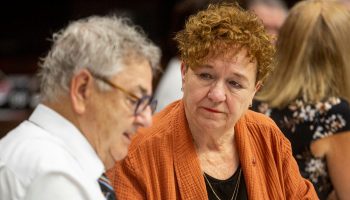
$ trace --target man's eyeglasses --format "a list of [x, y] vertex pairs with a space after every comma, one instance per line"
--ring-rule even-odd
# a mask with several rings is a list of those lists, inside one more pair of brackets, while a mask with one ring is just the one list
[[115, 89], [119, 90], [128, 96], [132, 99], [133, 99], [132, 103], [134, 104], [135, 108], [134, 112], [134, 116], [138, 116], [139, 115], [149, 106], [150, 106], [152, 114], [153, 114], [156, 108], [157, 104], [157, 100], [155, 99], [153, 99], [153, 97], [149, 95], [145, 95], [140, 98], [136, 95], [117, 85], [112, 82], [106, 78], [97, 74], [90, 72], [94, 78], [95, 78], [105, 83]]

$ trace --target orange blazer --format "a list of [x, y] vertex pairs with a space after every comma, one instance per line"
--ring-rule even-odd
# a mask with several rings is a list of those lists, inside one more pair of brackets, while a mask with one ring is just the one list
[[[118, 199], [122, 200], [126, 199], [173, 200], [178, 199], [193, 200], [208, 199], [203, 175], [185, 115], [182, 101], [177, 101], [166, 108], [154, 117], [152, 127], [141, 129], [133, 140], [126, 158], [116, 164], [114, 168], [107, 173], [115, 189]], [[272, 120], [264, 115], [252, 111], [248, 111], [235, 125], [235, 141], [237, 145], [241, 164], [247, 188], [247, 192], [249, 200], [278, 199], [318, 199], [312, 184], [300, 176], [297, 164], [292, 155], [290, 144]]]

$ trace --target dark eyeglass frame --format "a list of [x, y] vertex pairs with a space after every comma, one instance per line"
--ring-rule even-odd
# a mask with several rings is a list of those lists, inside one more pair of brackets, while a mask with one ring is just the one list
[[[157, 100], [152, 98], [154, 97], [149, 95], [144, 95], [140, 98], [136, 95], [128, 91], [122, 87], [115, 84], [105, 77], [94, 73], [90, 72], [93, 77], [101, 81], [115, 89], [119, 90], [128, 96], [132, 98], [137, 101], [136, 102], [135, 106], [134, 115], [135, 117], [139, 115], [141, 113], [149, 106], [150, 106], [152, 114], [154, 113], [157, 105]], [[140, 109], [140, 106], [143, 105], [143, 108]]]

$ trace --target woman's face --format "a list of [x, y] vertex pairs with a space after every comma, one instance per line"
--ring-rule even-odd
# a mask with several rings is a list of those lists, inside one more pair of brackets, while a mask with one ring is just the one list
[[216, 56], [218, 57], [210, 57], [194, 69], [188, 68], [182, 65], [183, 98], [185, 109], [187, 119], [190, 125], [203, 130], [217, 129], [232, 129], [237, 121], [248, 108], [260, 84], [256, 82], [256, 78], [257, 66], [256, 61], [249, 58], [245, 49], [242, 49], [234, 55], [230, 57]]

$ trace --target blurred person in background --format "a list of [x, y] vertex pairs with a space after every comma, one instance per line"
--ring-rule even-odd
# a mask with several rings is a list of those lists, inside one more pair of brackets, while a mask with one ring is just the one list
[[177, 33], [175, 38], [181, 53], [182, 66], [181, 64], [182, 86], [184, 95], [182, 99], [171, 104], [157, 114], [151, 127], [141, 129], [132, 141], [127, 157], [116, 165], [108, 174], [118, 194], [121, 199], [147, 199], [151, 200], [166, 199], [248, 199], [252, 200], [269, 199], [317, 199], [316, 193], [311, 183], [301, 176], [291, 150], [290, 142], [284, 136], [273, 121], [265, 115], [248, 110], [255, 94], [271, 70], [270, 66], [274, 52], [274, 47], [260, 19], [253, 13], [242, 9], [236, 4], [213, 4], [189, 18], [183, 30]]
[[297, 4], [291, 10], [284, 24], [281, 29], [277, 43], [277, 51], [275, 68], [272, 74], [266, 82], [261, 91], [257, 93], [253, 109], [271, 117], [291, 142], [294, 156], [298, 163], [301, 174], [313, 183], [320, 199], [350, 199], [350, 172], [347, 168], [350, 164], [350, 109], [349, 105], [350, 95], [350, 36], [350, 13], [340, 2], [325, 0], [307, 0]]
[[249, 0], [247, 4], [247, 8], [252, 11], [262, 20], [267, 32], [273, 36], [273, 41], [274, 45], [278, 36], [279, 30], [283, 24], [288, 14], [288, 10], [286, 6], [283, 1], [279, 0]]
[[152, 88], [152, 74], [158, 68], [160, 56], [160, 49], [147, 39], [143, 33], [126, 19], [109, 16], [93, 16], [72, 22], [67, 27], [54, 34], [52, 48], [42, 61], [40, 74], [41, 82], [41, 101], [29, 118], [7, 134], [0, 142], [0, 200], [16, 199], [39, 200], [112, 200], [116, 198], [113, 190], [104, 172], [126, 156], [131, 137], [138, 127], [150, 126], [152, 120], [151, 116], [155, 103], [151, 98]]

